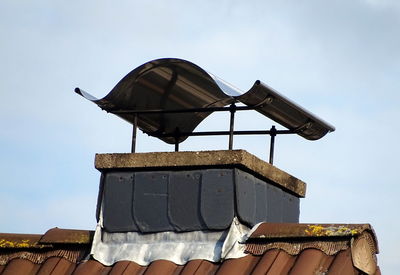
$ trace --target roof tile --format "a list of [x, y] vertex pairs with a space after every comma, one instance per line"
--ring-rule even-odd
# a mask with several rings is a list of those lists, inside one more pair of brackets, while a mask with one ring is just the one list
[[145, 267], [141, 266], [134, 262], [128, 261], [119, 261], [121, 262], [117, 262], [113, 267], [109, 275], [119, 275], [138, 274], [143, 274], [145, 270]]
[[75, 275], [91, 275], [108, 274], [108, 272], [113, 268], [111, 267], [105, 266], [101, 264], [101, 263], [94, 260], [89, 260], [79, 264], [73, 273]]
[[61, 244], [59, 243], [66, 244], [91, 244], [94, 235], [94, 231], [83, 230], [67, 229], [61, 229], [56, 227], [49, 230], [40, 238], [40, 243], [43, 244]]
[[160, 274], [171, 275], [175, 274], [175, 270], [177, 269], [177, 265], [172, 262], [164, 260], [157, 260], [153, 262], [147, 267], [145, 274], [148, 275], [158, 275]]
[[318, 238], [325, 237], [342, 237], [353, 236], [358, 235], [367, 230], [372, 231], [371, 225], [367, 224], [308, 224], [286, 223], [267, 223], [262, 223], [254, 230], [249, 238], [307, 238], [314, 237]]
[[14, 234], [0, 233], [0, 248], [41, 248], [47, 246], [45, 245], [40, 245], [39, 242], [42, 236], [43, 235], [35, 234]]
[[205, 260], [202, 260], [198, 259], [200, 260], [193, 260], [188, 262], [182, 272], [181, 275], [191, 275], [210, 274], [215, 274], [217, 271], [220, 265], [219, 264], [210, 262]]
[[259, 261], [261, 257], [252, 255], [248, 255], [246, 256], [241, 258], [224, 260], [224, 262], [219, 269], [217, 274], [222, 275], [228, 275], [232, 274], [238, 275], [243, 274], [243, 275], [247, 274], [251, 274], [251, 273]]
[[335, 256], [329, 256], [325, 254], [321, 251], [317, 249], [306, 249], [298, 256], [294, 265], [289, 274], [323, 274], [327, 272], [330, 264], [331, 264]]
[[296, 259], [296, 256], [294, 256], [290, 255], [283, 251], [279, 251], [279, 252], [273, 263], [273, 264], [266, 274], [268, 275], [283, 274], [288, 274], [292, 267]]
[[263, 275], [267, 273], [268, 271], [272, 266], [279, 253], [279, 250], [277, 249], [273, 249], [275, 250], [270, 250], [264, 253], [257, 265], [253, 270], [253, 274], [258, 275]]
[[358, 274], [357, 270], [353, 266], [351, 257], [351, 253], [350, 249], [347, 249], [347, 250], [339, 252], [336, 256], [330, 268], [329, 269], [329, 274], [332, 275], [353, 275]]
[[[0, 263], [0, 274], [23, 274], [42, 275], [46, 274], [59, 275], [71, 274], [75, 275], [83, 274], [87, 275], [96, 274], [125, 275], [178, 274], [182, 275], [195, 274], [215, 274], [219, 275], [230, 274], [300, 274], [305, 275], [310, 274], [364, 274], [354, 266], [353, 261], [351, 239], [357, 240], [361, 235], [365, 238], [365, 233], [370, 234], [373, 238], [365, 239], [362, 243], [368, 244], [368, 253], [377, 253], [376, 249], [369, 247], [369, 245], [375, 245], [373, 232], [368, 230], [356, 236], [329, 237], [323, 236], [301, 237], [303, 244], [319, 242], [324, 243], [328, 238], [331, 243], [347, 241], [347, 246], [341, 250], [329, 256], [317, 247], [303, 249], [292, 255], [282, 249], [272, 248], [265, 250], [259, 255], [251, 254], [241, 258], [225, 260], [216, 264], [205, 260], [192, 260], [183, 265], [177, 265], [171, 261], [159, 260], [153, 262], [148, 266], [141, 266], [131, 261], [124, 261], [118, 262], [111, 266], [104, 265], [94, 259], [82, 260], [89, 253], [90, 243], [84, 243], [78, 242], [65, 244], [65, 234], [71, 233], [71, 231], [62, 232], [62, 228], [56, 230], [51, 238], [55, 238], [53, 244], [48, 240], [51, 235], [47, 235], [47, 243], [50, 247], [39, 248], [35, 245], [27, 248], [19, 248], [15, 255], [16, 248], [6, 247], [0, 248], [0, 258], [11, 254], [15, 256], [6, 262]], [[265, 238], [269, 231], [262, 231], [272, 227], [263, 224], [256, 231], [258, 235], [248, 240], [259, 246], [278, 241], [276, 235], [272, 238]], [[295, 233], [291, 236], [285, 235], [287, 238], [280, 238], [279, 242], [294, 246], [293, 240], [300, 238]], [[64, 256], [78, 252], [82, 253], [81, 257], [71, 261]], [[35, 263], [35, 258], [25, 256], [33, 254], [42, 255], [40, 262]], [[26, 237], [19, 234], [9, 234], [8, 239]], [[379, 267], [372, 273], [371, 269], [366, 273], [376, 275], [381, 275]], [[300, 230], [305, 226], [297, 224], [289, 226], [293, 229]], [[282, 235], [287, 234], [287, 228], [281, 223]], [[273, 225], [275, 233], [279, 233], [279, 226]], [[352, 241], [355, 247], [360, 242]], [[57, 236], [64, 236], [58, 241]], [[59, 257], [60, 250], [64, 255]], [[363, 250], [364, 245], [357, 248]], [[357, 227], [363, 228], [362, 224]]]
[[63, 258], [57, 257], [52, 257], [45, 261], [41, 266], [37, 274], [37, 275], [58, 274], [72, 274], [72, 273], [76, 267], [77, 266], [73, 263]]
[[40, 267], [40, 265], [34, 263], [28, 260], [22, 259], [15, 259], [10, 262], [9, 262], [6, 267], [4, 271], [3, 269], [2, 275], [13, 275], [18, 274], [31, 275], [35, 275]]

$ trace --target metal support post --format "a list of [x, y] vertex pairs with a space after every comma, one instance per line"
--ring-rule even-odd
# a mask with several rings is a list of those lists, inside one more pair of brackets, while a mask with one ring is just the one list
[[277, 131], [275, 127], [276, 126], [272, 126], [270, 130], [271, 141], [270, 142], [270, 150], [269, 163], [272, 164], [273, 164], [274, 152], [275, 137], [277, 133]]
[[174, 133], [175, 141], [175, 152], [178, 152], [179, 150], [179, 144], [180, 132], [178, 128], [176, 128]]
[[234, 118], [236, 110], [236, 105], [233, 103], [232, 103], [229, 108], [230, 114], [230, 121], [229, 138], [229, 150], [232, 150], [233, 148], [233, 144], [234, 126]]
[[134, 117], [133, 129], [132, 134], [132, 140], [131, 149], [131, 153], [135, 153], [136, 147], [137, 130], [137, 114], [135, 114]]

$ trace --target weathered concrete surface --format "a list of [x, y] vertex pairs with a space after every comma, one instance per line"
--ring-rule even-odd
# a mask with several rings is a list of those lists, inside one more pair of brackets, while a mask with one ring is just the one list
[[268, 163], [260, 159], [244, 150], [221, 150], [217, 151], [176, 152], [129, 153], [107, 154], [96, 154], [95, 161], [95, 168], [101, 171], [108, 169], [131, 169], [168, 168], [196, 168], [230, 167], [236, 167], [244, 169], [257, 176], [268, 180], [285, 189], [290, 191], [300, 197], [304, 197], [306, 190], [306, 184], [302, 181], [296, 178]]

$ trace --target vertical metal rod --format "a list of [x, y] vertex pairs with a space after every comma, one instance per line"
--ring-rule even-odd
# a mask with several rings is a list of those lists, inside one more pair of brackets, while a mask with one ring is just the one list
[[270, 150], [269, 163], [272, 164], [273, 164], [274, 152], [274, 146], [275, 142], [276, 130], [275, 126], [272, 126], [270, 130], [271, 141], [270, 142]]
[[132, 140], [131, 149], [131, 153], [135, 153], [136, 147], [137, 130], [137, 114], [135, 114], [134, 117], [133, 129], [132, 134]]
[[232, 150], [233, 148], [233, 141], [234, 125], [234, 121], [236, 109], [236, 106], [233, 102], [230, 106], [230, 121], [229, 138], [229, 150]]
[[180, 132], [178, 128], [176, 128], [175, 131], [175, 152], [178, 152], [179, 150], [179, 144]]

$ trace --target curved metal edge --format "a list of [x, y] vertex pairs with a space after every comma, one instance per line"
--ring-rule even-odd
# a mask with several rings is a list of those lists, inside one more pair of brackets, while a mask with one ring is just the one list
[[[130, 91], [135, 83], [139, 79], [147, 73], [160, 67], [164, 67], [170, 69], [178, 69], [182, 73], [181, 77], [185, 78], [185, 76], [196, 77], [196, 83], [199, 79], [205, 85], [211, 85], [212, 89], [210, 95], [215, 99], [208, 102], [202, 102], [207, 104], [190, 107], [221, 107], [226, 106], [236, 101], [239, 101], [251, 107], [255, 107], [255, 110], [293, 131], [297, 133], [301, 136], [309, 140], [318, 140], [328, 133], [335, 131], [334, 127], [285, 97], [267, 85], [258, 80], [254, 84], [246, 93], [244, 93], [230, 84], [210, 73], [193, 63], [182, 59], [172, 58], [162, 58], [147, 62], [136, 68], [129, 73], [117, 83], [115, 87], [104, 97], [99, 99], [76, 87], [75, 92], [96, 104], [102, 109], [111, 112], [134, 125], [134, 115], [123, 113], [116, 113], [122, 107], [129, 111], [133, 109], [129, 105], [129, 97], [133, 98], [132, 94], [128, 96], [126, 90]], [[153, 126], [163, 124], [166, 117], [170, 120], [177, 119], [172, 115], [168, 114], [163, 117], [155, 118], [154, 115], [150, 119], [144, 115], [138, 116], [138, 126], [144, 132], [149, 134], [156, 133], [163, 130]], [[184, 121], [177, 122], [176, 128], [184, 129], [184, 132], [191, 132], [212, 112], [200, 113], [187, 114]], [[167, 137], [158, 137], [169, 144], [177, 143], [175, 138]], [[179, 143], [185, 140], [188, 136], [181, 136], [178, 141]], [[164, 95], [169, 91], [164, 89], [160, 92]], [[136, 105], [131, 102], [132, 106]]]
[[[242, 95], [243, 91], [235, 87], [231, 84], [227, 82], [215, 75], [211, 73], [206, 71], [197, 65], [193, 63], [186, 60], [174, 58], [162, 58], [147, 62], [134, 69], [121, 79], [109, 93], [100, 99], [95, 97], [81, 89], [77, 87], [75, 90], [76, 93], [82, 96], [86, 99], [91, 101], [95, 103], [98, 101], [105, 101], [116, 89], [119, 86], [126, 80], [138, 77], [139, 75], [156, 67], [170, 65], [176, 63], [181, 63], [188, 64], [199, 72], [203, 74], [208, 76], [209, 80], [211, 80], [216, 84], [220, 91], [220, 92], [224, 93], [226, 97], [236, 97]], [[223, 106], [229, 105], [228, 103]]]
[[244, 94], [243, 91], [242, 91], [231, 84], [222, 79], [215, 75], [209, 72], [206, 73], [214, 80], [214, 81], [218, 86], [226, 95], [234, 97], [240, 96]]
[[[104, 97], [100, 100], [107, 100], [113, 94], [124, 86], [133, 79], [137, 79], [146, 73], [158, 67], [165, 67], [170, 68], [181, 65], [182, 69], [186, 64], [195, 72], [202, 75], [203, 80], [207, 80], [212, 82], [215, 86], [216, 90], [213, 90], [213, 92], [218, 92], [222, 98], [221, 100], [227, 99], [236, 96], [243, 94], [243, 92], [236, 88], [232, 85], [221, 79], [213, 74], [206, 71], [197, 65], [189, 61], [183, 59], [173, 58], [160, 58], [145, 63], [141, 65], [133, 70], [120, 80], [110, 92]], [[211, 105], [215, 105], [215, 103], [211, 103]], [[230, 103], [222, 105], [225, 106]]]
[[[153, 70], [162, 67], [178, 71], [178, 77], [184, 79], [187, 77], [198, 80], [201, 83], [209, 87], [210, 101], [192, 105], [190, 107], [222, 107], [230, 104], [235, 101], [234, 96], [240, 96], [243, 92], [214, 75], [204, 70], [195, 64], [182, 59], [172, 58], [163, 58], [150, 61], [141, 65], [130, 72], [118, 82], [112, 90], [103, 98], [99, 99], [76, 87], [75, 92], [97, 105], [102, 109], [111, 112], [134, 125], [133, 115], [125, 113], [117, 113], [120, 109], [133, 110], [135, 105], [134, 101], [130, 102], [126, 99], [133, 99], [133, 94], [129, 95], [137, 81]], [[171, 121], [174, 115], [166, 114], [162, 118], [152, 115], [138, 115], [138, 126], [144, 132], [150, 134], [161, 130], [153, 126], [163, 124], [166, 117]], [[213, 112], [208, 113], [200, 113], [186, 114], [185, 120], [178, 122], [176, 127], [182, 129], [181, 132], [190, 132], [194, 130], [203, 119]], [[158, 137], [168, 143], [172, 144], [176, 143], [175, 138], [167, 137]], [[188, 136], [183, 136], [179, 138], [179, 142], [184, 141]], [[163, 96], [168, 93], [168, 89], [160, 92]], [[195, 85], [189, 78], [188, 83]], [[194, 96], [190, 102], [196, 102]], [[149, 124], [149, 119], [154, 122]], [[161, 90], [166, 87], [160, 87]]]
[[257, 111], [289, 129], [297, 132], [301, 136], [309, 140], [318, 140], [328, 133], [335, 131], [335, 127], [290, 100], [259, 80], [257, 80], [249, 91], [240, 96], [236, 97], [237, 100], [249, 106], [254, 106], [256, 111]]
[[86, 99], [90, 101], [95, 102], [99, 100], [99, 99], [86, 92], [81, 89], [77, 87], [74, 89], [75, 93], [76, 93], [80, 95]]

